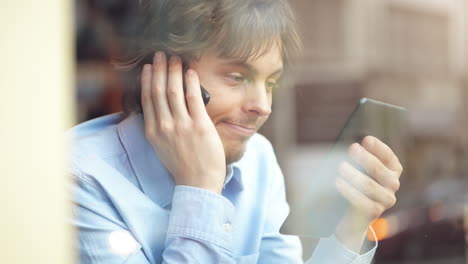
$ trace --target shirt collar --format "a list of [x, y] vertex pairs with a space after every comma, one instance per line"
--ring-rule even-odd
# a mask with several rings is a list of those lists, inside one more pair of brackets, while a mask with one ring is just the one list
[[[175, 183], [173, 178], [157, 156], [150, 143], [145, 136], [143, 114], [132, 114], [121, 122], [118, 126], [118, 133], [123, 146], [128, 156], [129, 160], [144, 193], [153, 201], [162, 207], [165, 207], [171, 204]], [[243, 162], [241, 160], [227, 166], [226, 174], [225, 187], [235, 182], [240, 191], [244, 189], [242, 178], [241, 167]]]
[[242, 173], [240, 161], [238, 161], [227, 166], [226, 177], [224, 188], [231, 184], [234, 185], [241, 191], [244, 189], [244, 184], [242, 180]]
[[141, 186], [142, 191], [153, 201], [162, 207], [166, 207], [171, 202], [174, 189], [174, 180], [170, 174], [160, 161], [149, 142], [145, 137], [144, 126], [144, 121], [141, 114], [132, 114], [124, 120], [118, 125], [118, 133], [129, 159], [131, 165]]

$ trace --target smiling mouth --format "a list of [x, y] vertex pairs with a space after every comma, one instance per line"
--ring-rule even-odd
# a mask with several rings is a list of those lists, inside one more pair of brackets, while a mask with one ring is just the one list
[[224, 125], [232, 131], [240, 135], [245, 137], [249, 137], [256, 133], [256, 128], [255, 128], [239, 125], [225, 121], [223, 121], [222, 124]]

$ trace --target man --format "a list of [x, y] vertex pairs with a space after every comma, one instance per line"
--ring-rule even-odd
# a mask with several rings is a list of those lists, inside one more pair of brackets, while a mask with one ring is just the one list
[[[75, 209], [73, 223], [78, 228], [80, 261], [86, 263], [301, 263], [301, 246], [298, 238], [280, 234], [279, 230], [288, 213], [283, 178], [272, 148], [267, 139], [255, 133], [271, 114], [272, 92], [276, 89], [293, 56], [300, 46], [291, 10], [285, 0], [213, 0], [209, 1], [187, 0], [156, 0], [145, 3], [145, 29], [138, 42], [135, 58], [125, 65], [138, 72], [141, 78], [134, 96], [126, 97], [126, 115], [116, 114], [87, 122], [71, 130], [74, 143], [71, 172], [75, 179], [74, 192]], [[394, 203], [402, 167], [390, 149], [376, 138], [366, 137], [363, 142], [350, 146], [350, 156], [369, 172], [367, 176], [346, 162], [337, 171], [337, 188], [353, 206], [343, 219], [332, 237], [321, 239], [308, 263], [370, 263], [376, 247], [370, 250], [362, 248], [369, 224]], [[201, 96], [200, 84], [210, 93], [211, 100], [205, 107]], [[146, 59], [149, 55], [152, 59], [149, 64]]]

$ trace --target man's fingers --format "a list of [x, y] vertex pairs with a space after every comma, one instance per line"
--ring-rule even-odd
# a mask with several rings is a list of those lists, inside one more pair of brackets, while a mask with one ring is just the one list
[[167, 59], [164, 53], [165, 52], [157, 51], [153, 59], [153, 71], [151, 83], [151, 94], [153, 101], [155, 116], [157, 120], [156, 125], [160, 125], [161, 121], [167, 122], [172, 120], [167, 95], [166, 97], [167, 83]]
[[397, 172], [398, 172], [400, 175], [403, 169], [400, 162], [398, 158], [394, 153], [391, 148], [377, 138], [372, 136], [366, 136], [362, 141], [362, 145], [367, 151], [375, 156], [386, 166], [390, 169]]
[[155, 116], [151, 92], [152, 67], [152, 65], [146, 64], [143, 68], [141, 75], [141, 98], [142, 108], [144, 116], [145, 126], [148, 127], [154, 127], [155, 123]]
[[201, 118], [203, 113], [206, 112], [201, 93], [201, 90], [199, 80], [197, 73], [193, 69], [188, 69], [185, 75], [186, 83], [186, 96], [185, 94], [188, 110], [190, 115], [195, 119]]
[[345, 161], [339, 166], [339, 175], [347, 182], [357, 190], [366, 196], [370, 199], [383, 205], [386, 209], [394, 206], [396, 202], [396, 198], [393, 192], [390, 191], [382, 186], [373, 179], [369, 177]]
[[393, 191], [397, 191], [399, 188], [399, 173], [390, 169], [386, 166], [375, 156], [357, 143], [351, 145], [349, 150], [351, 158], [358, 163], [361, 167], [365, 169], [368, 175], [374, 179], [383, 186], [392, 190]]
[[168, 71], [167, 96], [167, 97], [173, 118], [180, 120], [184, 120], [188, 115], [183, 88], [182, 62], [180, 58], [174, 55], [170, 58], [169, 62]]
[[341, 178], [337, 178], [335, 183], [338, 190], [343, 196], [346, 199], [350, 202], [352, 206], [372, 219], [376, 219], [384, 212], [385, 208], [379, 204], [370, 199], [350, 184]]

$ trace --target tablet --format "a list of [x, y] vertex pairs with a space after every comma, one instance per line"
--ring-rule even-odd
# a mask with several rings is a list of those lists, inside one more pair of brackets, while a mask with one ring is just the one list
[[406, 138], [406, 109], [402, 107], [366, 98], [362, 98], [344, 125], [337, 138], [334, 145], [319, 168], [311, 170], [306, 182], [300, 183], [308, 185], [305, 193], [294, 194], [294, 198], [290, 203], [290, 214], [281, 228], [282, 233], [308, 237], [327, 237], [334, 233], [336, 227], [350, 205], [337, 190], [334, 183], [337, 175], [338, 164], [344, 160], [351, 162], [347, 152], [349, 146], [355, 142], [361, 142], [365, 136], [370, 135], [377, 137], [389, 146], [398, 156], [404, 146]]

